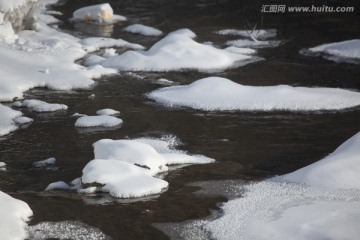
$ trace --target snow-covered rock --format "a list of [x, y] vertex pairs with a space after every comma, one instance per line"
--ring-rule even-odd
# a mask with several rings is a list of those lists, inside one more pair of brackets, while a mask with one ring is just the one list
[[319, 88], [293, 87], [284, 85], [260, 87], [252, 86], [245, 86], [220, 77], [210, 77], [198, 80], [189, 85], [168, 87], [153, 91], [146, 96], [167, 106], [183, 106], [196, 109], [212, 111], [212, 110], [225, 111], [233, 110], [248, 111], [271, 111], [276, 110], [299, 111], [337, 110], [354, 107], [360, 105], [360, 93], [341, 89], [331, 88]]
[[8, 240], [21, 240], [26, 238], [27, 234], [25, 229], [27, 225], [26, 223], [33, 214], [29, 206], [25, 202], [16, 199], [0, 191], [0, 233], [1, 239]]
[[124, 21], [127, 19], [124, 17], [119, 15], [115, 15], [111, 6], [107, 3], [102, 3], [104, 4], [100, 4], [91, 6], [84, 7], [77, 10], [73, 13], [73, 18], [70, 20], [77, 21], [91, 22], [102, 23], [114, 23], [120, 21]]
[[30, 109], [35, 112], [52, 112], [62, 110], [67, 110], [68, 108], [67, 106], [63, 104], [49, 103], [43, 101], [32, 99], [28, 99], [30, 100], [25, 100], [21, 102], [19, 101], [13, 103], [13, 107], [25, 107]]
[[311, 48], [307, 50], [301, 50], [300, 52], [306, 55], [311, 55], [316, 56], [320, 55], [326, 58], [327, 59], [332, 60], [338, 62], [350, 62], [359, 63], [360, 61], [360, 39], [355, 39], [351, 40], [345, 41], [340, 42], [325, 44]]
[[121, 125], [123, 122], [122, 120], [116, 117], [112, 116], [100, 115], [102, 116], [86, 116], [78, 118], [76, 122], [75, 121], [75, 126], [78, 127], [84, 128], [87, 127], [113, 127]]
[[4, 162], [0, 162], [0, 171], [6, 171], [6, 164]]
[[50, 184], [46, 187], [45, 191], [58, 190], [69, 190], [70, 188], [70, 186], [66, 183], [62, 181], [57, 181], [59, 182], [55, 182]]
[[116, 47], [121, 47], [140, 50], [145, 48], [142, 45], [131, 43], [121, 39], [106, 38], [100, 37], [91, 37], [80, 40], [80, 44], [82, 44], [84, 49], [91, 52], [95, 51], [101, 48]]
[[98, 64], [100, 64], [105, 67], [116, 68], [121, 70], [138, 71], [166, 71], [186, 69], [213, 70], [228, 68], [234, 66], [235, 63], [240, 62], [244, 63], [249, 61], [254, 57], [222, 49], [218, 49], [212, 46], [199, 43], [193, 40], [189, 30], [172, 33], [169, 34], [154, 45], [147, 51], [128, 51], [118, 56], [111, 57]]
[[107, 108], [106, 109], [102, 109], [97, 111], [96, 114], [99, 115], [110, 115], [108, 116], [115, 115], [119, 115], [120, 113], [121, 112], [113, 109]]
[[146, 36], [159, 36], [163, 34], [162, 31], [159, 30], [155, 28], [147, 26], [140, 24], [135, 24], [128, 26], [123, 30], [132, 33], [140, 34]]

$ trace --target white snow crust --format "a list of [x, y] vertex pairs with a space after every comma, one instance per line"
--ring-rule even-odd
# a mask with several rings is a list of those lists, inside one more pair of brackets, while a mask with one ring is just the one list
[[70, 20], [77, 21], [91, 22], [102, 23], [111, 24], [120, 21], [124, 21], [127, 19], [126, 18], [120, 15], [115, 15], [111, 6], [107, 3], [103, 3], [103, 4], [94, 5], [81, 8], [77, 10], [73, 13], [73, 18]]
[[49, 158], [47, 159], [34, 162], [33, 165], [36, 167], [44, 167], [50, 165], [54, 165], [56, 163], [56, 159], [52, 157], [53, 158]]
[[135, 24], [128, 26], [123, 30], [132, 33], [140, 34], [146, 36], [159, 36], [163, 34], [162, 31], [159, 30], [155, 28], [147, 26], [140, 24]]
[[69, 107], [63, 104], [49, 103], [42, 101], [33, 99], [29, 99], [21, 102], [19, 101], [13, 103], [13, 107], [25, 107], [30, 109], [35, 112], [52, 112], [62, 110], [67, 110], [68, 108]]
[[22, 114], [21, 112], [14, 110], [8, 107], [3, 105], [0, 102], [0, 136], [2, 136], [8, 134], [13, 131], [14, 131], [18, 128], [16, 124], [15, 119], [21, 116]]
[[85, 116], [78, 118], [76, 122], [75, 121], [75, 126], [78, 127], [84, 128], [89, 127], [113, 127], [121, 125], [123, 123], [122, 119], [112, 116], [100, 115], [102, 116]]
[[110, 115], [108, 116], [115, 115], [119, 115], [120, 113], [121, 112], [113, 109], [107, 108], [106, 109], [102, 109], [97, 111], [96, 114], [99, 115]]

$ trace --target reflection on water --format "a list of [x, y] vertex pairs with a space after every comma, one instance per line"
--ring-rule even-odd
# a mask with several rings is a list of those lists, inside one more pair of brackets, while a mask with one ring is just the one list
[[78, 22], [74, 24], [74, 26], [76, 30], [87, 34], [91, 36], [111, 37], [113, 33], [114, 29], [114, 25], [112, 24], [101, 24], [82, 22]]

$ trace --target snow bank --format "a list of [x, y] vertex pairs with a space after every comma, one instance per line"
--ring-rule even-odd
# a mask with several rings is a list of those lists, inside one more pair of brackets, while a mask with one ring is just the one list
[[77, 127], [114, 127], [122, 124], [123, 122], [122, 120], [116, 117], [112, 116], [109, 116], [104, 115], [100, 116], [85, 116], [78, 118], [74, 125]]
[[337, 62], [352, 62], [359, 63], [360, 59], [360, 39], [353, 39], [355, 40], [351, 40], [333, 43], [321, 45], [316, 47], [311, 48], [307, 50], [301, 50], [300, 52], [306, 55], [314, 55], [316, 56], [321, 55], [326, 58]]
[[340, 146], [332, 153], [323, 159], [310, 165], [300, 169], [292, 173], [283, 176], [284, 180], [293, 182], [302, 183], [323, 188], [334, 189], [356, 189], [360, 190], [360, 174], [359, 176], [360, 168], [360, 133], [358, 133]]
[[7, 240], [18, 240], [25, 239], [27, 235], [25, 229], [26, 223], [33, 214], [31, 210], [28, 205], [24, 202], [16, 199], [0, 191], [0, 235], [2, 239]]
[[192, 38], [195, 34], [188, 30], [184, 30], [169, 34], [154, 45], [147, 51], [128, 51], [118, 56], [110, 57], [99, 64], [105, 67], [116, 68], [121, 70], [138, 71], [167, 71], [185, 69], [197, 69], [202, 70], [223, 69], [231, 67], [237, 62], [243, 62], [248, 61], [253, 58], [253, 57], [237, 53], [223, 49], [218, 49], [212, 46], [201, 44], [193, 40]]
[[112, 7], [107, 3], [103, 3], [105, 4], [101, 4], [90, 6], [84, 7], [77, 10], [73, 13], [73, 18], [70, 20], [76, 21], [93, 22], [100, 23], [104, 23], [111, 24], [120, 21], [125, 21], [126, 19], [125, 17], [118, 15], [114, 15]]
[[120, 113], [121, 112], [113, 109], [105, 108], [107, 109], [102, 109], [97, 111], [96, 114], [99, 115], [110, 115], [108, 116], [115, 115], [119, 115]]
[[68, 108], [66, 105], [62, 104], [48, 103], [43, 101], [32, 99], [30, 100], [25, 100], [22, 102], [18, 101], [12, 104], [14, 105], [11, 106], [18, 107], [25, 107], [31, 109], [32, 111], [39, 112], [52, 112], [62, 110], [67, 110]]
[[155, 28], [147, 26], [140, 24], [134, 24], [129, 26], [125, 28], [124, 27], [124, 31], [126, 31], [132, 33], [140, 34], [146, 36], [159, 36], [163, 34], [162, 31], [159, 30]]
[[76, 221], [65, 221], [61, 222], [42, 222], [37, 224], [33, 226], [29, 226], [27, 230], [28, 230], [29, 239], [43, 240], [48, 239], [60, 239], [83, 240], [110, 240], [111, 238], [107, 236], [103, 233], [97, 228], [92, 227], [84, 223]]
[[54, 158], [47, 158], [49, 159], [34, 162], [33, 165], [36, 167], [44, 167], [50, 165], [54, 165], [56, 163], [56, 159]]
[[319, 161], [295, 172], [256, 183], [237, 185], [237, 194], [242, 196], [229, 201], [221, 207], [222, 214], [218, 218], [210, 220], [192, 222], [185, 227], [186, 233], [190, 237], [181, 239], [191, 239], [191, 233], [202, 232], [209, 235], [211, 239], [233, 240], [252, 239], [294, 239], [298, 240], [345, 239], [356, 239], [360, 234], [357, 220], [360, 216], [360, 187], [358, 174], [360, 163], [360, 132], [340, 146], [336, 151]]
[[225, 111], [233, 110], [250, 111], [272, 111], [276, 110], [299, 111], [336, 110], [353, 107], [360, 105], [360, 93], [341, 89], [294, 87], [284, 85], [263, 87], [247, 86], [241, 85], [224, 78], [216, 77], [210, 77], [198, 80], [189, 85], [168, 87], [153, 91], [146, 96], [167, 106], [181, 106], [210, 111], [214, 110]]
[[15, 120], [16, 118], [21, 116], [22, 114], [21, 112], [17, 111], [14, 110], [8, 107], [1, 104], [0, 105], [0, 136], [2, 136], [8, 134], [13, 131], [14, 131], [18, 128], [15, 122]]
[[225, 30], [220, 30], [216, 32], [217, 34], [222, 35], [231, 35], [245, 37], [253, 39], [257, 39], [264, 40], [266, 39], [275, 37], [277, 34], [277, 30], [275, 29], [268, 29], [252, 30], [248, 30], [228, 29], [223, 29]]

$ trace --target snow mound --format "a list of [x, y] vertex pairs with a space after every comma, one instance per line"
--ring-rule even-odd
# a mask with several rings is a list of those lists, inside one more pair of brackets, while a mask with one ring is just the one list
[[63, 104], [53, 104], [55, 103], [50, 104], [43, 101], [32, 99], [29, 100], [25, 100], [22, 102], [18, 101], [12, 104], [14, 105], [11, 106], [18, 107], [25, 107], [30, 109], [35, 112], [52, 112], [62, 110], [67, 110], [68, 108], [69, 107]]
[[277, 33], [277, 30], [275, 29], [268, 29], [252, 30], [248, 30], [228, 29], [224, 29], [216, 32], [217, 34], [222, 35], [231, 35], [245, 37], [253, 39], [259, 39], [264, 40], [270, 38], [276, 37]]
[[112, 116], [109, 116], [103, 115], [101, 116], [85, 116], [78, 118], [74, 125], [77, 127], [83, 127], [81, 128], [88, 127], [113, 127], [121, 125], [123, 122], [122, 120], [116, 117]]
[[356, 189], [360, 190], [360, 177], [358, 173], [360, 172], [360, 133], [357, 133], [356, 135], [349, 139], [340, 146], [332, 153], [323, 159], [310, 165], [300, 169], [292, 173], [283, 176], [284, 180], [300, 183], [304, 183], [313, 186], [330, 189]]
[[97, 111], [96, 114], [99, 115], [110, 115], [108, 116], [115, 115], [119, 115], [120, 113], [120, 111], [115, 110], [108, 108], [104, 109], [102, 109]]
[[91, 37], [80, 40], [80, 44], [82, 44], [84, 49], [87, 51], [92, 52], [100, 49], [101, 48], [116, 47], [120, 47], [134, 49], [138, 49], [140, 50], [145, 48], [142, 45], [131, 43], [121, 39], [106, 38], [100, 37]]
[[360, 93], [341, 89], [325, 88], [317, 88], [295, 87], [284, 85], [262, 87], [246, 86], [236, 83], [224, 78], [216, 77], [210, 77], [198, 80], [189, 85], [179, 86], [173, 86], [160, 89], [147, 94], [148, 97], [167, 106], [183, 106], [203, 110], [211, 111], [215, 110], [222, 111], [236, 110], [245, 111], [272, 111], [276, 110], [289, 111], [306, 111], [329, 110], [337, 110], [354, 107], [360, 105]]
[[111, 238], [107, 236], [98, 229], [90, 226], [84, 223], [75, 221], [64, 221], [62, 222], [42, 222], [38, 224], [33, 226], [29, 226], [27, 230], [28, 230], [29, 239], [41, 240], [52, 239], [60, 239], [83, 240], [110, 240]]
[[124, 31], [126, 31], [132, 33], [140, 34], [146, 36], [159, 36], [163, 34], [162, 31], [159, 30], [155, 28], [147, 26], [140, 24], [134, 24], [129, 26], [125, 28], [124, 27]]
[[90, 6], [84, 7], [77, 10], [73, 13], [73, 18], [70, 20], [74, 21], [78, 21], [91, 22], [100, 23], [111, 24], [120, 21], [125, 21], [126, 19], [125, 17], [118, 15], [114, 15], [112, 7], [107, 3], [103, 3], [105, 4], [101, 4]]
[[2, 239], [14, 240], [18, 240], [25, 239], [27, 235], [25, 229], [27, 225], [26, 223], [33, 214], [31, 210], [28, 205], [24, 202], [16, 199], [0, 191], [0, 214], [1, 212], [0, 219], [0, 235]]
[[14, 131], [18, 128], [15, 121], [14, 120], [22, 115], [22, 113], [18, 111], [16, 111], [8, 107], [3, 105], [0, 102], [0, 136], [2, 136], [8, 134], [13, 131]]
[[99, 64], [105, 67], [116, 68], [121, 70], [138, 71], [166, 71], [186, 69], [210, 70], [217, 69], [225, 69], [234, 66], [235, 63], [240, 61], [243, 62], [248, 61], [253, 58], [253, 57], [237, 53], [223, 49], [218, 49], [212, 46], [199, 43], [188, 36], [190, 30], [186, 30], [178, 33], [170, 33], [154, 45], [147, 51], [128, 51], [118, 56], [110, 57]]
[[59, 182], [55, 182], [50, 184], [46, 187], [45, 191], [57, 190], [62, 189], [62, 190], [66, 190], [70, 189], [70, 186], [66, 183], [62, 181], [57, 181]]
[[50, 165], [54, 165], [56, 163], [56, 159], [54, 158], [47, 158], [49, 159], [34, 162], [33, 165], [36, 167], [44, 167]]
[[316, 56], [321, 55], [326, 58], [337, 62], [345, 62], [360, 63], [360, 39], [353, 39], [355, 40], [351, 40], [333, 43], [320, 45], [321, 46], [314, 47], [307, 50], [301, 50], [300, 52], [306, 55], [314, 55]]
[[168, 184], [166, 181], [156, 178], [151, 175], [149, 170], [142, 168], [126, 162], [114, 160], [105, 160], [95, 159], [88, 163], [83, 170], [83, 174], [81, 179], [82, 183], [87, 184], [95, 183], [102, 184], [101, 191], [108, 192], [112, 196], [118, 198], [131, 198], [145, 196], [160, 193], [163, 189], [167, 188]]

